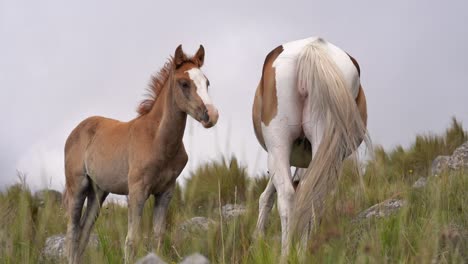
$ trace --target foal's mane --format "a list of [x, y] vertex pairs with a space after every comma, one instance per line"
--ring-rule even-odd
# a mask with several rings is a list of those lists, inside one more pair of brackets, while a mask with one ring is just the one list
[[[152, 108], [155, 103], [157, 97], [161, 92], [164, 86], [168, 80], [172, 70], [174, 67], [174, 61], [171, 56], [166, 62], [162, 68], [156, 74], [152, 75], [147, 89], [146, 97], [139, 105], [137, 109], [137, 113], [141, 116], [146, 114], [150, 112]], [[195, 58], [190, 57], [186, 57], [184, 63], [192, 63], [196, 64]]]
[[173, 67], [173, 60], [171, 56], [167, 61], [161, 69], [156, 74], [152, 75], [148, 86], [146, 96], [145, 94], [146, 99], [143, 100], [139, 105], [137, 109], [138, 116], [144, 115], [150, 112], [155, 102], [156, 98], [160, 93], [163, 87], [169, 78], [171, 71]]

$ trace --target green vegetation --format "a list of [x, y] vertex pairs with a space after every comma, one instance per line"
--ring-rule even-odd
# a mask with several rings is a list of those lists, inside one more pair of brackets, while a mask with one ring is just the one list
[[[350, 161], [346, 163], [339, 186], [329, 200], [327, 210], [319, 228], [311, 240], [306, 255], [307, 263], [432, 263], [468, 263], [468, 172], [445, 173], [437, 177], [429, 177], [427, 186], [419, 189], [411, 188], [412, 183], [420, 177], [429, 175], [433, 159], [438, 155], [449, 155], [460, 145], [468, 140], [468, 135], [457, 121], [453, 120], [451, 127], [441, 136], [433, 135], [417, 136], [415, 141], [407, 150], [399, 146], [389, 152], [380, 147], [374, 148], [372, 158], [365, 163], [365, 172], [361, 177], [356, 174]], [[197, 251], [211, 259], [213, 263], [278, 263], [280, 248], [280, 223], [276, 208], [272, 212], [265, 238], [259, 242], [252, 239], [258, 211], [258, 198], [267, 182], [264, 177], [254, 178], [248, 175], [245, 168], [234, 158], [206, 164], [193, 172], [184, 189], [178, 188], [171, 203], [168, 216], [168, 229], [163, 245], [158, 254], [170, 263], [177, 263], [181, 257]], [[66, 232], [66, 222], [60, 204], [48, 200], [43, 207], [36, 202], [25, 183], [21, 182], [0, 194], [0, 263], [51, 263], [40, 255], [47, 236]], [[99, 238], [100, 244], [98, 248], [87, 247], [85, 263], [120, 263], [123, 258], [123, 251], [127, 226], [127, 209], [117, 204], [106, 204], [103, 209], [94, 229]], [[355, 221], [358, 213], [379, 202], [396, 197], [407, 200], [407, 205], [393, 215], [386, 218]], [[144, 210], [138, 256], [142, 256], [153, 249], [151, 226], [153, 200], [149, 201]], [[180, 231], [179, 224], [195, 216], [205, 216], [217, 222], [206, 231]], [[222, 219], [219, 206], [227, 203], [247, 205], [247, 214], [233, 219]], [[300, 263], [293, 253], [290, 263]]]

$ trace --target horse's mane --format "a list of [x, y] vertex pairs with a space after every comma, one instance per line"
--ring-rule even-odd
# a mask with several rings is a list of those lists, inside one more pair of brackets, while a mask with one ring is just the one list
[[162, 68], [156, 74], [152, 75], [147, 90], [146, 96], [147, 98], [142, 101], [139, 105], [137, 109], [137, 113], [141, 116], [146, 114], [150, 112], [155, 102], [157, 96], [160, 94], [163, 87], [167, 81], [169, 77], [171, 71], [173, 67], [173, 59], [169, 58]]
[[[162, 68], [156, 74], [152, 75], [147, 89], [146, 98], [139, 105], [137, 109], [137, 113], [141, 116], [146, 114], [150, 112], [152, 108], [155, 103], [157, 97], [161, 92], [164, 86], [168, 80], [171, 72], [173, 68], [174, 61], [171, 56], [166, 62]], [[196, 64], [195, 58], [190, 57], [186, 57], [183, 63], [188, 62]]]

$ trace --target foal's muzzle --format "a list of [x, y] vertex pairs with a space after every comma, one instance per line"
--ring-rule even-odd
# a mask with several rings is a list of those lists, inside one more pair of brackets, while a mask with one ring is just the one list
[[218, 111], [212, 104], [207, 104], [206, 107], [206, 111], [204, 112], [200, 121], [202, 125], [206, 128], [209, 128], [215, 125], [217, 122], [219, 116]]

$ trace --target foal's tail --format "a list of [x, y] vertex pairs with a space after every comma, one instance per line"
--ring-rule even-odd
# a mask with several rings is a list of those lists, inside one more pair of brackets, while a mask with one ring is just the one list
[[297, 190], [292, 227], [295, 228], [296, 234], [302, 234], [311, 219], [313, 224], [318, 222], [324, 211], [326, 195], [332, 191], [337, 184], [340, 172], [344, 158], [356, 150], [366, 134], [366, 128], [350, 90], [346, 87], [344, 79], [340, 70], [333, 60], [328, 55], [326, 49], [326, 41], [319, 39], [305, 46], [298, 59], [298, 87], [301, 94], [308, 94], [307, 98], [310, 108], [308, 112], [323, 123], [323, 132], [322, 139], [317, 151], [303, 177]]

